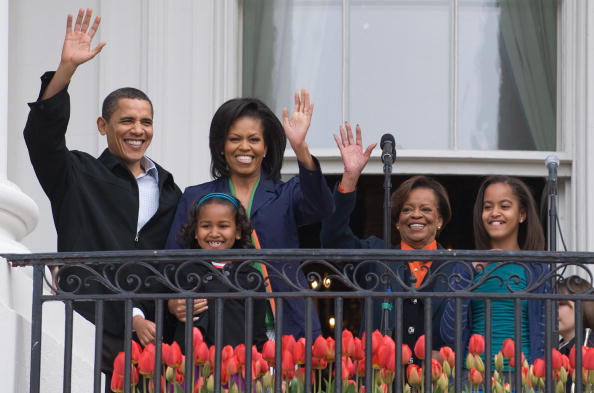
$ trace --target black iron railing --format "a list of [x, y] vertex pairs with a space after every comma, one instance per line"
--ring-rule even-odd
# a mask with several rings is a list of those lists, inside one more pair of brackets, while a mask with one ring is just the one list
[[[516, 307], [515, 318], [519, 322], [521, 301], [543, 301], [545, 305], [545, 351], [546, 376], [541, 391], [555, 392], [551, 350], [557, 346], [556, 319], [557, 301], [575, 300], [575, 314], [581, 316], [584, 301], [594, 301], [592, 290], [564, 294], [554, 293], [554, 283], [569, 271], [578, 272], [589, 284], [593, 282], [590, 265], [594, 263], [594, 253], [554, 252], [456, 251], [344, 250], [300, 249], [296, 250], [227, 250], [212, 252], [200, 250], [63, 253], [16, 255], [3, 255], [14, 266], [33, 266], [33, 288], [30, 393], [40, 392], [40, 373], [43, 306], [45, 302], [59, 301], [65, 304], [64, 392], [69, 392], [72, 372], [76, 372], [72, 363], [73, 314], [77, 304], [93, 303], [96, 329], [93, 392], [100, 392], [102, 332], [106, 302], [121, 301], [125, 328], [125, 393], [130, 391], [132, 312], [135, 301], [148, 300], [155, 302], [156, 344], [155, 391], [160, 391], [162, 321], [167, 309], [164, 303], [169, 299], [186, 298], [186, 320], [192, 320], [192, 300], [198, 298], [212, 299], [216, 308], [214, 393], [221, 393], [221, 326], [225, 299], [245, 298], [246, 315], [245, 332], [246, 349], [253, 344], [252, 312], [254, 301], [274, 298], [276, 316], [275, 334], [277, 338], [282, 335], [283, 305], [288, 298], [303, 298], [305, 310], [305, 393], [312, 392], [312, 315], [315, 299], [334, 299], [335, 325], [336, 360], [342, 357], [343, 303], [345, 299], [361, 299], [364, 312], [366, 363], [363, 385], [372, 387], [372, 304], [374, 299], [385, 299], [396, 315], [392, 336], [400, 344], [403, 336], [402, 311], [403, 300], [413, 298], [423, 300], [426, 344], [423, 368], [431, 371], [431, 343], [438, 331], [433, 331], [432, 302], [446, 298], [452, 302], [455, 310], [455, 370], [463, 370], [465, 349], [461, 313], [463, 302], [469, 299], [484, 299], [486, 339], [485, 359], [491, 359], [499, 348], [491, 348], [491, 304], [498, 299], [513, 299]], [[250, 273], [244, 281], [224, 274], [212, 266], [212, 261], [231, 261], [239, 265], [236, 272], [257, 262], [267, 266], [268, 277]], [[524, 271], [525, 286], [515, 289], [519, 279], [516, 275], [501, 277], [497, 268], [484, 272], [477, 281], [477, 268], [472, 267], [471, 261], [493, 262], [501, 266], [511, 263]], [[442, 262], [427, 275], [419, 288], [406, 272], [409, 266], [401, 261], [427, 261]], [[400, 391], [406, 378], [402, 362], [402, 347], [395, 345], [394, 392]], [[340, 283], [341, 291], [312, 289], [312, 281], [322, 282], [325, 277]], [[496, 280], [505, 291], [496, 293], [474, 292], [476, 288], [488, 280]], [[52, 286], [48, 266], [59, 266], [60, 270], [53, 295], [42, 292], [45, 285]], [[202, 291], [204, 281], [218, 279], [228, 290], [215, 293]], [[521, 328], [515, 324], [515, 364], [521, 364]], [[576, 351], [574, 381], [582, 381], [582, 351]], [[460, 393], [464, 388], [466, 372], [456, 372], [452, 390]], [[522, 385], [521, 366], [513, 370], [512, 391], [520, 392]], [[286, 291], [268, 293], [261, 290], [268, 280], [282, 284]], [[185, 331], [185, 353], [192, 353], [192, 325], [187, 323]], [[576, 342], [581, 343], [584, 338], [582, 318], [576, 318]], [[281, 372], [274, 373], [274, 392], [282, 392]], [[422, 291], [439, 281], [444, 289], [439, 292]], [[432, 386], [431, 372], [424, 372], [424, 387]], [[276, 364], [281, 365], [282, 345], [276, 345]], [[492, 369], [491, 361], [484, 361], [485, 374], [489, 380]], [[192, 375], [191, 362], [186, 362], [184, 375]], [[252, 368], [247, 366], [245, 380], [252, 381]], [[494, 391], [491, 382], [485, 381], [484, 392]], [[186, 377], [185, 388], [189, 393], [193, 381]], [[245, 384], [245, 393], [251, 393], [254, 388], [250, 382]], [[341, 380], [341, 366], [335, 368], [337, 382]], [[338, 393], [343, 391], [342, 383], [336, 383], [333, 388]], [[251, 364], [251, 351], [246, 351], [246, 364]], [[575, 392], [580, 393], [584, 387], [576, 382]], [[393, 283], [399, 291], [385, 291]]]

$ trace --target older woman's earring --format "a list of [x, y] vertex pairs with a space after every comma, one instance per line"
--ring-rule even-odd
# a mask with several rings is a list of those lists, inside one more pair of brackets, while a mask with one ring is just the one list
[[441, 226], [437, 226], [437, 231], [440, 231], [441, 230]]

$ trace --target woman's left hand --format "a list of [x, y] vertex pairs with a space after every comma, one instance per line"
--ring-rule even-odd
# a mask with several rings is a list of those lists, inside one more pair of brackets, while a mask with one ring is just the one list
[[306, 168], [311, 170], [315, 169], [315, 164], [307, 146], [305, 140], [311, 121], [314, 105], [310, 100], [310, 96], [306, 89], [302, 89], [300, 93], [296, 90], [294, 98], [294, 109], [290, 119], [287, 107], [283, 111], [283, 127], [287, 138], [298, 159]]

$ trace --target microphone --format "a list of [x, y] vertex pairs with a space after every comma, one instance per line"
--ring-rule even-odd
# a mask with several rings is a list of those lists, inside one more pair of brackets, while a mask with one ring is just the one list
[[386, 165], [390, 165], [394, 163], [396, 159], [396, 155], [395, 142], [394, 135], [387, 133], [381, 137], [380, 146], [382, 150], [382, 162]]
[[553, 154], [554, 155], [548, 155], [545, 160], [545, 165], [548, 169], [549, 174], [548, 175], [548, 181], [551, 182], [557, 182], [557, 171], [560, 161], [558, 156]]

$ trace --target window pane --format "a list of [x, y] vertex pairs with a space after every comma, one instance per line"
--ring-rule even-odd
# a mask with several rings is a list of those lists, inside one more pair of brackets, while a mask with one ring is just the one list
[[556, 0], [507, 0], [503, 1], [489, 0], [460, 0], [459, 5], [458, 134], [458, 147], [462, 149], [519, 150], [554, 150], [556, 145]]
[[350, 119], [362, 125], [368, 141], [379, 140], [383, 133], [393, 132], [399, 147], [410, 149], [450, 149], [450, 0], [417, 0], [413, 1], [351, 1], [350, 52]]
[[342, 117], [341, 110], [341, 49], [342, 13], [341, 0], [314, 1], [298, 0], [244, 0], [243, 96], [254, 96], [260, 98], [280, 116], [282, 109], [287, 106], [292, 111], [293, 101], [293, 91], [302, 87], [309, 90], [315, 105], [313, 120], [307, 139], [311, 147], [334, 146], [331, 134], [336, 130]]

